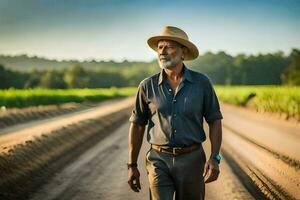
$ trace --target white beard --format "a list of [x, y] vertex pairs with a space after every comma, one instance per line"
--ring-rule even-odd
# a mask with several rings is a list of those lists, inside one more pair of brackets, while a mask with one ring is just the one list
[[181, 59], [181, 57], [178, 53], [177, 56], [173, 59], [166, 61], [162, 60], [162, 62], [158, 57], [158, 62], [161, 69], [166, 69], [166, 68], [170, 69], [176, 65]]

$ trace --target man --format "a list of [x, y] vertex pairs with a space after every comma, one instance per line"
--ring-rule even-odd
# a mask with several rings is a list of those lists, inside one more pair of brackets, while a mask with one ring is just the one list
[[[133, 111], [129, 120], [131, 123], [129, 133], [128, 183], [133, 191], [138, 192], [141, 188], [139, 179], [140, 175], [137, 164], [138, 155], [142, 144], [145, 127], [147, 124], [147, 140], [151, 144], [151, 148], [146, 155], [146, 165], [150, 187], [150, 193], [151, 199], [160, 200], [172, 200], [175, 193], [175, 199], [182, 200], [197, 200], [204, 199], [205, 193], [205, 184], [217, 180], [219, 173], [219, 163], [221, 158], [219, 154], [222, 137], [221, 119], [223, 118], [220, 109], [218, 100], [209, 78], [204, 74], [188, 69], [183, 62], [185, 60], [191, 60], [198, 57], [198, 49], [193, 43], [189, 41], [187, 34], [182, 30], [176, 27], [166, 26], [163, 30], [161, 34], [148, 39], [148, 45], [157, 52], [159, 65], [162, 69], [161, 72], [143, 80], [139, 86]], [[209, 136], [211, 143], [211, 154], [207, 162], [202, 143], [206, 138], [203, 128], [203, 116], [209, 125]]]

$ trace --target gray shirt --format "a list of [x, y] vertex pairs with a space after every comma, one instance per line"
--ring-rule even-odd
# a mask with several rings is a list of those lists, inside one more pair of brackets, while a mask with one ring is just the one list
[[166, 77], [164, 70], [154, 75], [143, 80], [139, 85], [133, 110], [129, 121], [135, 123], [142, 125], [148, 125], [147, 130], [147, 141], [152, 144], [163, 145], [174, 147], [180, 147], [189, 146], [195, 143], [200, 143], [206, 140], [205, 133], [203, 127], [203, 116], [208, 123], [218, 119], [222, 119], [223, 117], [220, 111], [219, 103], [211, 82], [209, 78], [205, 74], [193, 71], [189, 69], [184, 64], [183, 69], [183, 78], [178, 87], [178, 90], [175, 96], [174, 95]]

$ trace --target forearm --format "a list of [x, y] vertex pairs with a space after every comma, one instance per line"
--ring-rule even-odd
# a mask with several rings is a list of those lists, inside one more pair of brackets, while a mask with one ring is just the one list
[[221, 120], [216, 120], [210, 123], [209, 124], [209, 136], [211, 144], [211, 156], [209, 157], [212, 157], [220, 152], [221, 145], [222, 141], [222, 127]]
[[137, 163], [138, 157], [143, 140], [144, 135], [145, 127], [144, 125], [139, 125], [131, 122], [129, 130], [128, 147], [128, 163]]

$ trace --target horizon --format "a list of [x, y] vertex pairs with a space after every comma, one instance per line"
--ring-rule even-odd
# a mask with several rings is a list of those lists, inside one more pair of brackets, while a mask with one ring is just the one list
[[[30, 55], [25, 53], [15, 54], [6, 54], [0, 53], [0, 56], [11, 57], [27, 56], [29, 58], [35, 58], [61, 62], [66, 61], [66, 62], [70, 61], [87, 62], [95, 61], [98, 62], [113, 62], [117, 63], [128, 62], [145, 62], [147, 63], [152, 62], [157, 60], [157, 58], [153, 58], [152, 60], [130, 60], [126, 59], [126, 58], [122, 60], [106, 59], [99, 59], [93, 58], [81, 59], [73, 58], [69, 59], [61, 58], [62, 59], [53, 58], [45, 56], [35, 55]], [[246, 57], [264, 55], [271, 54], [282, 53], [285, 57], [289, 56], [289, 55], [293, 49], [296, 49], [300, 51], [300, 49], [298, 48], [291, 48], [289, 52], [286, 53], [286, 52], [279, 50], [271, 52], [267, 52], [261, 53], [263, 52], [258, 52], [254, 54], [251, 54], [239, 53], [235, 55], [229, 54], [228, 52], [224, 51], [221, 50], [216, 52], [208, 51], [201, 54], [199, 54], [199, 55], [196, 59], [200, 57], [205, 55], [206, 53], [210, 53], [217, 54], [221, 52], [223, 52], [230, 56], [235, 57], [239, 55], [245, 55]]]
[[160, 33], [164, 25], [172, 25], [183, 29], [188, 35], [190, 39], [199, 49], [200, 56], [207, 52], [217, 53], [221, 50], [232, 56], [240, 54], [251, 55], [265, 54], [281, 51], [287, 56], [293, 48], [300, 49], [300, 1], [296, 0], [281, 1], [277, 0], [246, 1], [226, 0], [219, 2], [215, 0], [209, 1], [195, 1], [191, 0], [183, 1], [178, 0], [171, 3], [155, 1], [151, 1], [123, 0], [100, 1], [92, 0], [85, 2], [79, 0], [51, 1], [45, 0], [37, 2], [32, 0], [24, 2], [17, 0], [5, 0], [0, 2], [0, 49], [0, 54], [11, 55], [18, 55], [23, 54], [57, 60], [96, 60], [121, 62], [125, 60], [132, 62], [150, 62], [157, 58], [154, 51], [148, 47], [146, 41], [149, 37]]

